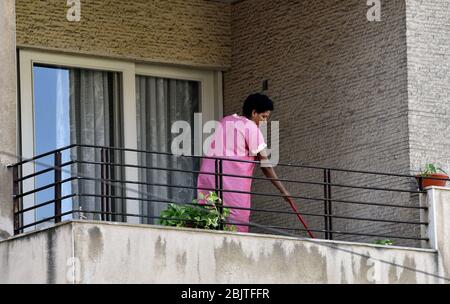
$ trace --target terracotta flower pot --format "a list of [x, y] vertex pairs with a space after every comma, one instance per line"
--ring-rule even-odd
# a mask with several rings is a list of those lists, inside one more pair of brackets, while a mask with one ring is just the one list
[[[422, 176], [422, 186], [421, 188], [423, 189], [430, 186], [438, 186], [443, 187], [445, 186], [447, 181], [445, 180], [438, 180], [427, 178], [428, 177], [437, 178], [449, 179], [449, 176], [447, 174], [441, 173], [435, 173], [423, 178]], [[416, 180], [417, 178], [418, 183], [420, 183], [420, 175], [416, 175]]]

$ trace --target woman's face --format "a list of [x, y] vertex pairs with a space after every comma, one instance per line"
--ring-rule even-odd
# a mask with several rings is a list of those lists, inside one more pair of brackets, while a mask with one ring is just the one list
[[269, 119], [271, 112], [272, 111], [261, 112], [263, 113], [258, 113], [254, 110], [253, 109], [251, 120], [254, 121], [259, 127], [260, 122], [267, 122]]

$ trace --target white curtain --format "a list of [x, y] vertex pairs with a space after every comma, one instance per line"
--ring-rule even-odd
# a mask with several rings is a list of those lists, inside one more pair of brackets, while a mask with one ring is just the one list
[[[82, 144], [111, 147], [121, 147], [121, 134], [122, 126], [120, 98], [120, 75], [117, 73], [78, 69], [70, 69], [70, 136], [72, 144]], [[81, 196], [74, 202], [74, 209], [92, 211], [106, 211], [101, 205], [101, 197], [85, 197]], [[82, 161], [101, 162], [101, 149], [87, 148], [82, 147], [72, 151], [72, 158]], [[101, 192], [101, 182], [81, 180], [74, 183], [73, 189], [81, 194], [106, 194]], [[72, 167], [79, 176], [84, 176], [101, 179], [101, 166], [92, 164], [79, 164]], [[107, 210], [113, 212], [121, 212], [121, 199], [108, 199]], [[121, 179], [123, 170], [119, 167], [110, 167], [109, 179]], [[107, 150], [110, 154], [110, 162], [122, 163], [122, 153], [118, 151]], [[104, 184], [109, 190], [109, 196], [122, 196], [123, 191], [120, 187]], [[83, 214], [89, 219], [101, 219], [101, 214]], [[118, 216], [113, 219], [120, 221], [122, 217]]]
[[[171, 141], [176, 135], [171, 135], [171, 125], [176, 121], [180, 120], [187, 121], [193, 130], [194, 122], [194, 113], [199, 112], [199, 82], [141, 76], [136, 76], [137, 113], [138, 141], [138, 150], [165, 152], [170, 153]], [[196, 187], [196, 175], [191, 173], [167, 171], [151, 169], [139, 169], [139, 180], [145, 183], [183, 186]], [[150, 185], [139, 185], [140, 198], [151, 200], [157, 200], [185, 203], [191, 202], [195, 195], [195, 189], [183, 188], [178, 188]], [[138, 161], [140, 166], [170, 168], [188, 170], [199, 170], [199, 161], [192, 158], [153, 154], [139, 153]], [[141, 201], [142, 214], [151, 217], [158, 217], [161, 211], [165, 209], [167, 204], [160, 202]], [[157, 223], [158, 219], [143, 218], [142, 223]]]

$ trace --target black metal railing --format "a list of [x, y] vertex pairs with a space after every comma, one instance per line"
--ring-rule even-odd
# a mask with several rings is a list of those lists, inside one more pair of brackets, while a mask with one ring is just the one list
[[[130, 185], [141, 186], [162, 187], [168, 189], [179, 189], [215, 191], [221, 199], [226, 192], [242, 193], [274, 200], [284, 199], [281, 194], [255, 191], [238, 191], [234, 189], [224, 189], [223, 179], [228, 177], [249, 178], [263, 182], [271, 181], [270, 177], [244, 176], [223, 172], [223, 161], [236, 161], [228, 158], [213, 158], [215, 162], [215, 173], [200, 172], [199, 170], [154, 165], [131, 163], [124, 161], [126, 153], [135, 154], [158, 155], [173, 158], [199, 159], [208, 157], [174, 155], [169, 153], [132, 149], [86, 145], [71, 145], [17, 163], [9, 167], [13, 170], [14, 226], [14, 233], [19, 234], [42, 223], [60, 223], [64, 217], [77, 218], [98, 215], [101, 221], [124, 221], [128, 217], [151, 220], [162, 219], [158, 214], [147, 214], [127, 212], [127, 208], [115, 208], [117, 204], [126, 205], [128, 201], [165, 204], [169, 203], [195, 205], [186, 201], [179, 202], [166, 198], [155, 198], [147, 193], [141, 193], [134, 188], [130, 191]], [[341, 198], [333, 196], [337, 189], [350, 189], [354, 191], [374, 191], [415, 195], [426, 192], [420, 187], [423, 177], [412, 175], [351, 170], [296, 164], [281, 164], [277, 166], [297, 170], [306, 169], [323, 172], [323, 180], [319, 181], [278, 178], [280, 182], [291, 183], [308, 187], [318, 186], [323, 188], [323, 197], [299, 195], [292, 194], [291, 199], [323, 204], [323, 213], [301, 211], [300, 214], [308, 218], [312, 224], [309, 230], [331, 240], [338, 236], [352, 236], [419, 241], [428, 241], [427, 237], [416, 233], [412, 235], [400, 234], [394, 235], [380, 231], [348, 231], [334, 228], [335, 221], [362, 222], [411, 225], [425, 228], [428, 223], [420, 220], [419, 212], [428, 208], [414, 204], [406, 204], [364, 201], [356, 199]], [[127, 169], [150, 170], [161, 172], [177, 172], [185, 174], [211, 174], [215, 176], [215, 188], [198, 188], [194, 185], [179, 185], [138, 180], [129, 180], [126, 174], [116, 174], [118, 168], [125, 173]], [[331, 176], [348, 173], [380, 177], [390, 177], [419, 180], [418, 189], [405, 189], [347, 184], [333, 181]], [[359, 215], [368, 213], [360, 212], [356, 215], [335, 213], [335, 207], [339, 205], [357, 205], [363, 208], [381, 208], [408, 209], [416, 215], [406, 218], [381, 218]], [[280, 233], [287, 232], [298, 235], [307, 231], [306, 227], [276, 224], [289, 222], [280, 219], [277, 223], [242, 223], [228, 221], [221, 223], [221, 229], [226, 225], [246, 226]], [[228, 206], [226, 200], [222, 208], [238, 209], [264, 213], [277, 217], [298, 215], [295, 211], [270, 208], [252, 207], [248, 208]], [[80, 191], [80, 187], [72, 187], [70, 193], [63, 191], [63, 184], [89, 182], [100, 186], [93, 192]], [[100, 205], [91, 209], [76, 209], [73, 203], [74, 199], [82, 200], [92, 198], [100, 199]], [[47, 206], [53, 206], [51, 214], [40, 219], [25, 219], [23, 215]], [[32, 181], [40, 176], [52, 173], [53, 177], [48, 184], [36, 187]], [[86, 175], [78, 170], [79, 166], [91, 166], [98, 168], [99, 176]], [[81, 153], [82, 149], [91, 149], [99, 152], [100, 158], [88, 159]], [[35, 194], [52, 189], [51, 195], [43, 202], [38, 202]], [[46, 168], [37, 172], [29, 169], [37, 164]], [[43, 163], [43, 158], [53, 157], [53, 163]], [[68, 202], [70, 208], [61, 208], [64, 201]], [[238, 161], [258, 164], [258, 161]], [[23, 168], [29, 166], [27, 175]], [[63, 153], [69, 160], [64, 162]], [[359, 197], [354, 192], [351, 197]], [[132, 191], [139, 195], [131, 195]], [[323, 222], [318, 221], [321, 217]]]

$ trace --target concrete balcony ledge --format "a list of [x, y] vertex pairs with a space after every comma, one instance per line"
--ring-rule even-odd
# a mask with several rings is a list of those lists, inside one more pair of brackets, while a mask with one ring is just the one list
[[88, 221], [69, 221], [44, 230], [28, 233], [0, 242], [0, 283], [276, 283], [449, 283], [449, 279], [441, 274], [437, 250], [411, 248], [321, 240], [300, 239], [280, 236], [238, 233], [169, 227]]
[[434, 186], [430, 186], [423, 189], [426, 190], [433, 190], [448, 191], [450, 192], [450, 187], [442, 187]]

